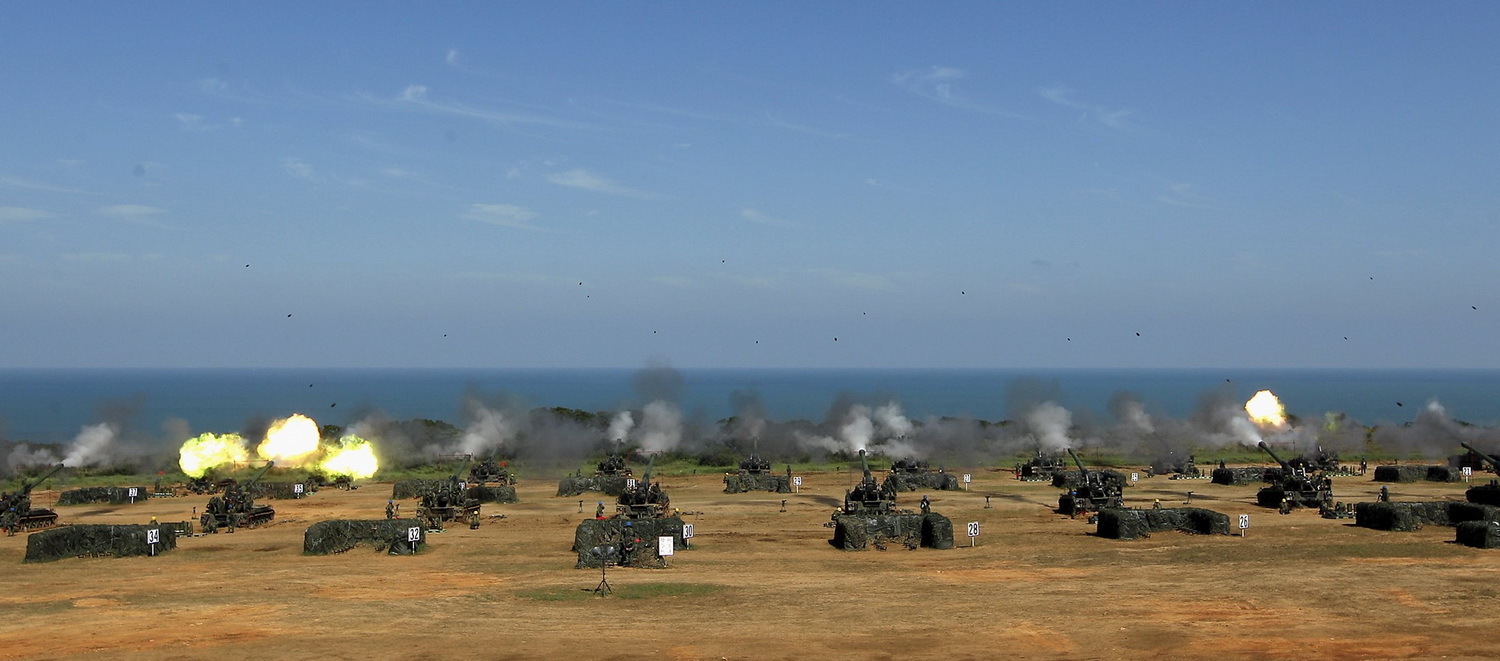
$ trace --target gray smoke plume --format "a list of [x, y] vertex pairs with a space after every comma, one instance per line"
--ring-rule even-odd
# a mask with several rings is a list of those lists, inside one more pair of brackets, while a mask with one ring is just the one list
[[662, 400], [656, 400], [644, 407], [641, 426], [636, 430], [636, 439], [644, 452], [663, 452], [676, 449], [681, 444], [683, 436], [683, 415], [675, 404]]
[[78, 467], [104, 464], [115, 459], [110, 455], [118, 434], [117, 428], [108, 422], [85, 426], [70, 445], [62, 463], [68, 467]]
[[1053, 401], [1046, 401], [1035, 406], [1024, 414], [1024, 422], [1044, 451], [1058, 452], [1074, 446], [1069, 434], [1072, 425], [1072, 414], [1067, 410]]
[[607, 431], [607, 438], [611, 441], [622, 441], [628, 438], [635, 424], [633, 416], [630, 411], [621, 411], [612, 418]]

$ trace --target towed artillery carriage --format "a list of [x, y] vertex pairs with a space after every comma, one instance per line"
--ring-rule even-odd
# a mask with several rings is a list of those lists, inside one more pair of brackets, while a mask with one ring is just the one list
[[770, 462], [760, 457], [757, 451], [752, 450], [751, 456], [739, 463], [739, 469], [737, 473], [726, 474], [724, 480], [725, 486], [724, 493], [741, 493], [751, 491], [768, 491], [778, 493], [791, 493], [791, 468], [788, 464], [785, 476], [772, 473]]
[[643, 479], [626, 486], [618, 497], [616, 510], [617, 516], [629, 519], [654, 518], [665, 517], [670, 510], [670, 498], [662, 489], [659, 482], [651, 482], [651, 472], [654, 465], [655, 454], [649, 460]]
[[[1079, 482], [1059, 497], [1057, 512], [1071, 516], [1092, 511], [1096, 512], [1108, 508], [1123, 507], [1123, 498], [1124, 476], [1114, 471], [1089, 471], [1082, 463], [1076, 452], [1069, 448], [1068, 453], [1079, 468]], [[1060, 486], [1055, 478], [1054, 486]]]
[[507, 462], [497, 461], [492, 457], [483, 460], [471, 468], [468, 479], [469, 483], [476, 485], [516, 486], [516, 476], [509, 470]]
[[1060, 455], [1051, 453], [1044, 453], [1039, 447], [1033, 456], [1027, 462], [1016, 464], [1015, 472], [1018, 479], [1024, 481], [1039, 482], [1053, 480], [1055, 475], [1066, 471], [1066, 462]]
[[842, 508], [834, 512], [829, 526], [835, 529], [831, 545], [844, 550], [863, 550], [872, 545], [883, 551], [887, 542], [898, 542], [908, 549], [925, 548], [950, 549], [953, 545], [952, 522], [945, 516], [928, 510], [925, 504], [921, 513], [896, 509], [895, 492], [891, 489], [889, 481], [884, 485], [877, 482], [871, 474], [864, 449], [859, 451], [864, 477], [846, 494]]
[[580, 473], [563, 477], [559, 484], [557, 496], [575, 496], [590, 491], [601, 492], [607, 495], [619, 496], [625, 489], [628, 482], [633, 476], [623, 454], [611, 453], [598, 463], [595, 473], [590, 476], [584, 476]]
[[221, 527], [256, 527], [274, 519], [275, 511], [271, 506], [256, 506], [254, 502], [253, 487], [275, 463], [268, 461], [251, 480], [243, 484], [235, 483], [225, 488], [222, 496], [212, 496], [200, 517], [200, 525], [204, 533], [214, 533]]
[[899, 459], [892, 463], [891, 470], [884, 483], [885, 488], [893, 492], [914, 491], [924, 488], [938, 490], [960, 490], [958, 478], [944, 469], [932, 470], [927, 462], [914, 459]]
[[65, 466], [59, 463], [38, 478], [23, 481], [18, 492], [0, 494], [0, 522], [0, 526], [8, 530], [30, 530], [48, 527], [56, 523], [59, 515], [54, 510], [46, 508], [35, 508], [31, 506], [30, 494], [34, 488], [60, 471]]
[[481, 500], [473, 496], [460, 477], [473, 461], [470, 457], [451, 476], [423, 490], [420, 496], [420, 510], [425, 510], [427, 516], [440, 522], [455, 521], [480, 512]]
[[[1467, 489], [1465, 494], [1467, 502], [1486, 505], [1500, 506], [1500, 480], [1491, 479], [1489, 483], [1475, 486]], [[1463, 447], [1491, 466], [1493, 470], [1500, 471], [1500, 460], [1492, 456], [1479, 451], [1466, 443], [1460, 443]]]
[[1340, 464], [1340, 457], [1337, 451], [1330, 451], [1321, 446], [1317, 446], [1314, 450], [1306, 452], [1285, 462], [1281, 468], [1269, 468], [1266, 472], [1266, 481], [1274, 483], [1281, 479], [1280, 474], [1290, 469], [1297, 469], [1306, 472], [1314, 471], [1329, 475], [1339, 475], [1350, 476], [1359, 474], [1357, 470]]
[[1264, 507], [1282, 507], [1284, 501], [1288, 506], [1316, 508], [1332, 504], [1333, 500], [1331, 479], [1321, 472], [1309, 476], [1307, 466], [1295, 467], [1282, 459], [1263, 440], [1257, 445], [1272, 457], [1280, 466], [1280, 473], [1274, 476], [1268, 475], [1272, 483], [1257, 492], [1257, 503]]
[[1178, 480], [1183, 479], [1202, 479], [1208, 477], [1201, 468], [1197, 466], [1194, 455], [1189, 454], [1185, 459], [1174, 456], [1161, 457], [1152, 462], [1146, 474], [1148, 476], [1168, 474], [1168, 479]]

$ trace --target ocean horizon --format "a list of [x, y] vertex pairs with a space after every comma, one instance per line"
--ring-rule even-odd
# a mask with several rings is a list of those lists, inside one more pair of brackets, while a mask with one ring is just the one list
[[1273, 390], [1291, 414], [1306, 418], [1336, 411], [1367, 425], [1406, 424], [1431, 401], [1440, 402], [1454, 419], [1488, 427], [1500, 421], [1500, 369], [901, 369], [580, 368], [568, 369], [282, 368], [64, 369], [0, 369], [0, 440], [46, 443], [70, 442], [84, 426], [108, 421], [121, 426], [123, 438], [162, 439], [185, 428], [195, 433], [239, 431], [249, 423], [303, 413], [323, 424], [348, 425], [376, 413], [396, 419], [431, 418], [463, 425], [465, 400], [476, 398], [490, 406], [563, 407], [600, 412], [639, 407], [658, 397], [674, 400], [691, 420], [711, 422], [735, 415], [739, 407], [753, 400], [770, 420], [822, 420], [838, 401], [880, 404], [895, 400], [909, 418], [966, 417], [995, 421], [1011, 418], [1013, 403], [1050, 399], [1080, 415], [1108, 417], [1110, 399], [1126, 392], [1143, 403], [1149, 414], [1185, 418], [1209, 395], [1247, 399], [1260, 389]]

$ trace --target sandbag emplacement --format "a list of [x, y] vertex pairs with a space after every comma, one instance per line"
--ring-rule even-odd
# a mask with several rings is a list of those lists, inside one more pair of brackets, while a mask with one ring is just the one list
[[419, 498], [424, 493], [434, 489], [447, 480], [425, 479], [411, 479], [398, 481], [393, 484], [392, 499], [398, 500]]
[[85, 487], [64, 491], [59, 496], [57, 504], [61, 506], [92, 504], [127, 504], [144, 502], [148, 496], [149, 489], [142, 487], [127, 487], [97, 486], [95, 487]]
[[515, 487], [507, 485], [477, 485], [469, 488], [467, 492], [468, 497], [476, 499], [481, 503], [515, 503], [519, 502]]
[[[665, 560], [658, 555], [658, 537], [672, 536], [675, 552], [686, 548], [682, 535], [684, 522], [678, 517], [633, 519], [617, 518], [583, 520], [577, 528], [572, 550], [578, 554], [576, 568], [599, 568], [604, 564], [644, 568], [666, 568]], [[601, 557], [593, 553], [594, 547], [614, 547], [614, 553]], [[627, 553], [627, 532], [634, 548]]]
[[303, 482], [258, 482], [249, 487], [253, 497], [268, 499], [298, 499], [303, 498], [310, 494], [312, 490], [310, 484]]
[[590, 491], [603, 493], [607, 495], [618, 496], [625, 490], [627, 477], [611, 475], [579, 476], [565, 476], [560, 482], [556, 496], [575, 496]]
[[1230, 534], [1229, 519], [1227, 515], [1212, 510], [1195, 508], [1131, 509], [1116, 508], [1099, 511], [1096, 534], [1101, 537], [1126, 540], [1149, 537], [1150, 533], [1174, 530], [1192, 534]]
[[378, 520], [334, 520], [318, 522], [309, 527], [304, 534], [304, 553], [320, 555], [342, 553], [363, 544], [390, 555], [411, 555], [425, 548], [426, 533], [422, 525], [413, 519], [382, 519]]
[[[1053, 474], [1052, 483], [1054, 487], [1073, 489], [1083, 486], [1083, 479], [1081, 473], [1077, 471], [1064, 471]], [[1125, 476], [1122, 472], [1108, 469], [1091, 470], [1090, 473], [1102, 474], [1103, 484], [1123, 488], [1130, 485]]]
[[1263, 481], [1266, 469], [1257, 467], [1241, 468], [1215, 468], [1210, 475], [1212, 484], [1229, 485], [1238, 485], [1259, 483]]
[[886, 479], [884, 486], [897, 492], [917, 491], [923, 489], [960, 491], [959, 481], [956, 475], [940, 471], [921, 473], [892, 473]]
[[777, 475], [729, 474], [724, 477], [725, 486], [724, 493], [741, 493], [755, 491], [766, 491], [778, 493], [791, 493], [791, 479], [785, 475]]
[[48, 562], [70, 557], [102, 557], [154, 556], [176, 548], [176, 532], [172, 527], [138, 525], [71, 525], [31, 534], [27, 540], [27, 548], [23, 563]]
[[1414, 482], [1425, 478], [1427, 471], [1427, 466], [1411, 465], [1383, 465], [1376, 467], [1373, 473], [1373, 481], [1405, 483]]
[[900, 545], [910, 549], [922, 547], [950, 550], [953, 546], [952, 522], [946, 516], [933, 512], [926, 514], [905, 514], [871, 515], [842, 514], [837, 517], [834, 536], [830, 543], [837, 548], [848, 551], [864, 550], [873, 545], [879, 548], [889, 545]]
[[1432, 502], [1362, 502], [1355, 505], [1355, 522], [1357, 526], [1380, 530], [1406, 532], [1419, 530], [1425, 525], [1451, 525], [1448, 501], [1434, 501]]
[[1463, 521], [1456, 526], [1456, 542], [1469, 547], [1489, 549], [1494, 548], [1500, 548], [1500, 524], [1492, 521]]

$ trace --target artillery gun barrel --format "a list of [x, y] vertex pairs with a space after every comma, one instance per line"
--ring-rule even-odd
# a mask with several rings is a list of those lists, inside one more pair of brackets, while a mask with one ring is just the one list
[[1088, 471], [1072, 448], [1067, 448], [1068, 452], [1080, 469], [1081, 474], [1087, 477]]
[[1473, 453], [1487, 462], [1496, 470], [1500, 470], [1500, 460], [1498, 460], [1492, 456], [1477, 450], [1466, 442], [1461, 442], [1460, 445]]
[[1259, 441], [1258, 447], [1268, 453], [1281, 467], [1285, 471], [1290, 473], [1292, 469], [1290, 465], [1279, 457], [1264, 441]]
[[33, 481], [23, 482], [21, 492], [23, 494], [29, 494], [33, 488], [39, 485], [47, 479], [51, 477], [64, 468], [64, 464], [59, 463], [46, 473]]
[[268, 460], [265, 466], [264, 465], [260, 471], [258, 471], [254, 477], [243, 485], [243, 488], [246, 489], [258, 482], [274, 464], [274, 461]]
[[469, 466], [474, 461], [474, 454], [469, 454], [468, 457], [455, 472], [452, 477], [453, 480], [460, 480], [462, 474]]
[[866, 456], [867, 454], [866, 450], [860, 449], [858, 453], [860, 458], [864, 480], [871, 480], [871, 473]]
[[643, 486], [649, 488], [651, 479], [651, 473], [654, 466], [654, 461], [657, 455], [653, 454], [648, 458], [648, 464], [643, 477]]

